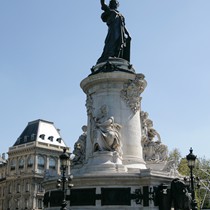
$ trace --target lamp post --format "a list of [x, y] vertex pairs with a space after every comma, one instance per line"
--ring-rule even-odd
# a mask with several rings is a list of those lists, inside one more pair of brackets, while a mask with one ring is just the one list
[[190, 170], [190, 177], [191, 187], [192, 203], [192, 210], [196, 210], [197, 208], [197, 204], [195, 198], [194, 182], [193, 172], [193, 168], [195, 167], [196, 156], [193, 154], [193, 150], [194, 149], [190, 148], [190, 152], [186, 157], [186, 158], [188, 162], [188, 166]]
[[[60, 160], [61, 166], [62, 175], [61, 179], [58, 179], [57, 182], [58, 182], [57, 186], [58, 188], [62, 186], [61, 185], [60, 183], [62, 183], [63, 200], [61, 206], [61, 210], [67, 210], [66, 192], [67, 189], [66, 188], [66, 182], [70, 182], [73, 178], [72, 174], [71, 176], [67, 178], [66, 173], [67, 168], [68, 170], [68, 166], [70, 166], [70, 158], [69, 154], [66, 153], [66, 147], [65, 149], [64, 147], [63, 152], [60, 156]], [[70, 188], [74, 185], [70, 184], [67, 186]]]

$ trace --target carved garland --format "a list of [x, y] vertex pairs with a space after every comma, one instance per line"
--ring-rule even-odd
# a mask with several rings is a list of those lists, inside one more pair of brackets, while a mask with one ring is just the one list
[[124, 84], [124, 87], [122, 91], [121, 92], [121, 97], [131, 109], [132, 110], [134, 114], [139, 110], [140, 110], [140, 103], [141, 99], [140, 95], [144, 90], [146, 86], [146, 82], [144, 79], [144, 75], [142, 74], [138, 74], [134, 80], [129, 80], [129, 82]]
[[86, 104], [87, 114], [88, 116], [92, 116], [93, 112], [93, 100], [91, 95], [89, 94], [87, 94]]

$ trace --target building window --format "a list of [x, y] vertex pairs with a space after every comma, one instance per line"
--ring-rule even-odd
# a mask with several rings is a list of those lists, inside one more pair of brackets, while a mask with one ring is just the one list
[[33, 167], [34, 161], [33, 157], [31, 156], [29, 156], [27, 164], [27, 167]]
[[15, 209], [19, 209], [20, 207], [20, 201], [21, 200], [17, 199], [17, 208]]
[[11, 208], [12, 204], [12, 199], [8, 199], [10, 200], [7, 200], [7, 205], [9, 210], [13, 209]]
[[45, 167], [45, 162], [44, 157], [40, 156], [38, 156], [38, 172], [41, 173], [44, 171]]
[[42, 202], [43, 203], [42, 199], [38, 199], [38, 209], [42, 209], [42, 204], [43, 206]]
[[24, 159], [22, 157], [19, 161], [19, 169], [23, 169], [24, 167]]
[[39, 192], [43, 192], [44, 191], [41, 183], [38, 183], [37, 186], [37, 191]]
[[28, 203], [29, 203], [27, 198], [26, 200], [25, 198], [25, 209], [28, 209], [28, 205], [29, 207]]
[[12, 192], [12, 184], [9, 184], [8, 187], [8, 193], [11, 194]]
[[10, 168], [11, 170], [15, 170], [15, 160], [11, 160], [10, 164]]
[[55, 170], [56, 168], [56, 162], [54, 158], [50, 158], [49, 161], [49, 169]]
[[27, 182], [25, 186], [25, 191], [28, 192], [30, 191], [30, 184]]
[[17, 193], [20, 193], [21, 191], [20, 186], [21, 188], [20, 184], [17, 184]]

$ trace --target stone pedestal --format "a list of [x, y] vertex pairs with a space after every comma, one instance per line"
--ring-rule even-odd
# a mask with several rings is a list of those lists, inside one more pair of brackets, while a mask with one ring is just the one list
[[86, 103], [88, 118], [88, 126], [86, 144], [86, 156], [87, 164], [91, 164], [94, 162], [94, 158], [98, 159], [98, 156], [94, 155], [94, 147], [95, 137], [94, 133], [96, 129], [95, 119], [99, 118], [101, 106], [102, 107], [106, 106], [107, 110], [107, 117], [112, 117], [115, 123], [119, 124], [121, 127], [120, 132], [121, 138], [120, 136], [122, 154], [120, 154], [122, 158], [122, 164], [128, 168], [144, 169], [146, 168], [142, 153], [141, 139], [142, 133], [141, 133], [140, 110], [140, 106], [141, 100], [140, 95], [144, 90], [146, 86], [146, 82], [144, 79], [144, 75], [134, 73], [134, 69], [130, 66], [128, 62], [121, 59], [116, 60], [112, 59], [107, 63], [103, 63], [96, 66], [92, 69], [93, 73], [81, 82], [81, 87], [88, 97]]

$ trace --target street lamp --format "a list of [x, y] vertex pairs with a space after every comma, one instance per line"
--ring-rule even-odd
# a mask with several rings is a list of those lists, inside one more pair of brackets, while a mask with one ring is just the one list
[[[67, 178], [66, 173], [67, 168], [68, 170], [68, 166], [70, 166], [70, 158], [69, 154], [66, 153], [66, 147], [65, 149], [64, 147], [63, 152], [60, 156], [60, 161], [61, 165], [62, 175], [61, 179], [58, 179], [57, 182], [58, 182], [57, 186], [58, 188], [61, 187], [61, 182], [62, 184], [63, 200], [61, 206], [61, 210], [67, 210], [66, 192], [67, 189], [66, 188], [66, 182], [71, 181], [72, 181], [73, 177], [71, 174], [69, 178]], [[74, 185], [70, 184], [67, 186], [70, 188]]]
[[193, 169], [195, 166], [196, 157], [193, 153], [193, 149], [191, 148], [190, 147], [190, 152], [186, 157], [186, 158], [188, 162], [188, 166], [190, 170], [190, 175], [191, 187], [192, 203], [192, 210], [196, 210], [197, 208], [197, 204], [195, 198], [194, 184]]

